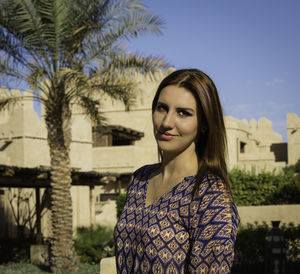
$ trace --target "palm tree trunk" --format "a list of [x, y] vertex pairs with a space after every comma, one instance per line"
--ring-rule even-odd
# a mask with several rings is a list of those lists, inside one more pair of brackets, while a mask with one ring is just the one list
[[51, 227], [50, 250], [51, 269], [53, 272], [74, 271], [76, 270], [76, 258], [74, 249], [73, 238], [72, 209], [72, 202], [70, 190], [71, 186], [71, 174], [69, 154], [71, 139], [71, 112], [68, 106], [52, 104], [53, 107], [49, 106], [46, 111], [46, 122], [48, 133], [48, 143], [50, 148], [51, 168], [51, 192], [50, 196], [51, 204]]

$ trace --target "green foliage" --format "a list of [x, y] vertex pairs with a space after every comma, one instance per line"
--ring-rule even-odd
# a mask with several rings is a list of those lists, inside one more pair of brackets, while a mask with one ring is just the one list
[[[244, 226], [240, 226], [237, 236], [235, 247], [235, 258], [232, 273], [263, 273], [264, 267], [265, 245], [267, 236], [271, 228], [265, 223], [263, 224], [248, 224]], [[283, 233], [285, 240], [286, 244], [287, 256], [287, 267], [289, 271], [286, 273], [297, 273], [297, 269], [300, 270], [300, 262], [299, 258], [300, 252], [300, 225], [296, 226], [291, 223], [287, 225], [285, 223], [280, 227]]]
[[300, 203], [300, 180], [295, 175], [293, 166], [283, 170], [280, 174], [276, 174], [268, 172], [264, 172], [257, 174], [237, 169], [233, 169], [229, 174], [232, 186], [232, 191], [235, 201], [238, 206], [262, 205], [281, 204], [295, 204]]
[[[50, 269], [46, 267], [38, 266], [30, 264], [26, 264], [22, 263], [24, 264], [14, 264], [0, 265], [0, 273], [14, 274], [18, 274], [39, 273], [49, 273]], [[99, 273], [99, 265], [78, 264], [78, 270], [75, 272], [64, 272], [64, 274], [69, 274], [73, 273], [82, 274], [94, 274]]]
[[294, 167], [295, 172], [300, 173], [300, 160], [299, 158]]
[[113, 231], [111, 228], [103, 227], [98, 225], [96, 226], [92, 226], [88, 228], [82, 227], [77, 229], [77, 236], [75, 240], [75, 249], [77, 254], [80, 258], [80, 262], [85, 263], [92, 263], [99, 264], [100, 260], [105, 257], [109, 257], [114, 255], [114, 246]]
[[[276, 205], [281, 204], [300, 204], [300, 173], [295, 174], [295, 166], [287, 166], [280, 174], [276, 174], [268, 172], [264, 172], [257, 174], [237, 169], [233, 169], [229, 174], [232, 187], [232, 191], [235, 201], [238, 206]], [[121, 194], [116, 198], [117, 208], [117, 216], [119, 219], [125, 204], [126, 194]]]
[[292, 223], [291, 223], [287, 225], [285, 224], [283, 224], [281, 228], [283, 232], [284, 237], [287, 245], [287, 253], [288, 253], [287, 257], [289, 261], [294, 261], [292, 262], [298, 261], [300, 264], [299, 260], [300, 252], [300, 225], [296, 226]]
[[126, 199], [126, 194], [121, 193], [121, 194], [118, 195], [116, 199], [117, 214], [117, 218], [119, 218], [122, 212], [125, 205]]
[[[12, 262], [15, 263], [25, 263], [29, 262], [30, 258], [30, 245], [35, 243], [36, 242], [32, 239], [28, 239], [23, 236], [23, 240], [11, 239], [1, 239], [0, 242], [0, 264], [4, 264]], [[0, 273], [2, 273], [1, 270]]]
[[256, 225], [248, 224], [245, 226], [240, 226], [239, 228], [235, 245], [235, 249], [236, 261], [239, 262], [251, 264], [263, 260], [265, 245], [266, 238], [268, 234], [269, 229], [270, 229], [266, 223], [260, 225], [254, 224]]
[[293, 175], [295, 172], [295, 166], [294, 165], [291, 165], [284, 167], [282, 171], [283, 171], [284, 175], [285, 174]]

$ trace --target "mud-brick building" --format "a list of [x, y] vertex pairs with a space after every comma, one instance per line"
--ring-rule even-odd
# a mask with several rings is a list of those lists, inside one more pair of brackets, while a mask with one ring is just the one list
[[[97, 223], [105, 225], [114, 225], [116, 221], [115, 206], [115, 197], [121, 192], [125, 192], [128, 183], [132, 172], [142, 165], [157, 162], [159, 159], [155, 141], [153, 137], [151, 106], [153, 96], [159, 83], [164, 76], [164, 72], [158, 72], [153, 80], [137, 74], [136, 103], [128, 112], [123, 104], [104, 97], [100, 99], [103, 113], [107, 119], [107, 125], [104, 130], [98, 125], [93, 125], [83, 114], [79, 108], [74, 107], [72, 121], [72, 140], [70, 156], [71, 160], [72, 174], [73, 226], [87, 226]], [[21, 226], [25, 224], [25, 232], [29, 233], [31, 224], [25, 220], [29, 215], [28, 211], [35, 216], [31, 220], [36, 220], [44, 237], [48, 236], [49, 219], [46, 190], [49, 186], [49, 176], [50, 160], [48, 146], [46, 138], [47, 134], [43, 116], [39, 117], [33, 107], [33, 101], [28, 99], [31, 95], [30, 91], [21, 92], [15, 89], [10, 91], [15, 95], [26, 98], [9, 110], [0, 112], [0, 220], [0, 237], [14, 237], [17, 233], [16, 217], [18, 196], [23, 201], [19, 212], [23, 214], [23, 219], [18, 221]], [[300, 137], [299, 132], [300, 118], [295, 114], [287, 114], [288, 144], [282, 143], [282, 136], [272, 131], [272, 122], [263, 117], [257, 121], [253, 119], [249, 122], [226, 116], [225, 123], [227, 132], [229, 153], [228, 165], [230, 169], [237, 167], [251, 170], [278, 170], [288, 164], [294, 164], [300, 156]], [[6, 89], [2, 87], [0, 94], [4, 93]], [[36, 210], [40, 216], [36, 219]]]

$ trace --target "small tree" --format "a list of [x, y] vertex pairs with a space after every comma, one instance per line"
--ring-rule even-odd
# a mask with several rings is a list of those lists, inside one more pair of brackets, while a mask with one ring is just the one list
[[[34, 233], [34, 232], [37, 227], [37, 214], [36, 209], [33, 205], [34, 201], [33, 196], [33, 191], [28, 189], [20, 188], [9, 188], [7, 197], [10, 205], [12, 214], [14, 219], [17, 226], [18, 238], [24, 238], [23, 232], [24, 233], [23, 229], [29, 228], [31, 237]], [[45, 209], [47, 204], [47, 200], [48, 190], [43, 193], [42, 199], [41, 210], [41, 217], [46, 213]]]

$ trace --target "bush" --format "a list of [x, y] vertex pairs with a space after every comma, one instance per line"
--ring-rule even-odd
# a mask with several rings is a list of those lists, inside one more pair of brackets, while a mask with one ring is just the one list
[[238, 206], [264, 205], [279, 204], [295, 204], [300, 203], [300, 182], [295, 175], [294, 168], [286, 168], [279, 174], [275, 174], [268, 172], [264, 172], [257, 174], [236, 169], [233, 169], [229, 174], [232, 187], [232, 191], [235, 201]]
[[93, 226], [88, 228], [82, 227], [77, 229], [77, 237], [75, 240], [75, 249], [77, 254], [80, 258], [80, 263], [94, 263], [98, 264], [102, 258], [112, 256], [114, 255], [114, 248], [113, 229], [104, 227], [97, 225], [99, 226]]
[[[35, 242], [28, 239], [24, 239], [23, 241], [12, 239], [5, 239], [0, 240], [0, 264], [12, 263], [25, 263], [29, 262], [30, 258], [30, 245], [35, 243]], [[1, 270], [0, 273], [2, 273]]]
[[121, 194], [118, 195], [116, 199], [117, 213], [117, 218], [119, 218], [122, 212], [125, 205], [126, 199], [126, 194], [121, 193]]
[[[49, 273], [51, 272], [49, 266], [48, 268], [30, 264], [26, 264], [22, 263], [23, 264], [18, 264], [0, 265], [0, 273], [5, 274], [25, 274], [32, 273], [30, 274], [37, 273], [35, 274], [42, 273]], [[64, 274], [70, 274], [74, 273], [81, 274], [92, 274], [99, 273], [99, 266], [95, 265], [79, 264], [78, 266], [78, 270], [75, 272], [64, 272]]]
[[299, 158], [294, 167], [295, 172], [300, 173], [300, 160]]
[[[283, 170], [280, 174], [276, 174], [269, 172], [262, 172], [259, 174], [248, 172], [243, 170], [235, 169], [229, 172], [229, 176], [231, 183], [232, 193], [236, 203], [239, 206], [277, 205], [280, 204], [300, 204], [300, 173], [296, 174], [296, 166], [300, 164], [300, 159], [295, 166], [290, 166], [283, 168]], [[123, 210], [126, 199], [126, 194], [121, 194], [116, 198], [117, 212], [117, 218], [119, 218]]]
[[[245, 226], [240, 226], [237, 236], [235, 247], [235, 258], [232, 270], [232, 273], [264, 273], [264, 265], [265, 247], [266, 239], [271, 228], [265, 223], [260, 225], [256, 224], [248, 224]], [[292, 224], [286, 225], [284, 223], [281, 227], [286, 243], [287, 257], [287, 273], [299, 273], [300, 267], [300, 262], [299, 258], [300, 252], [300, 225], [296, 226]]]

